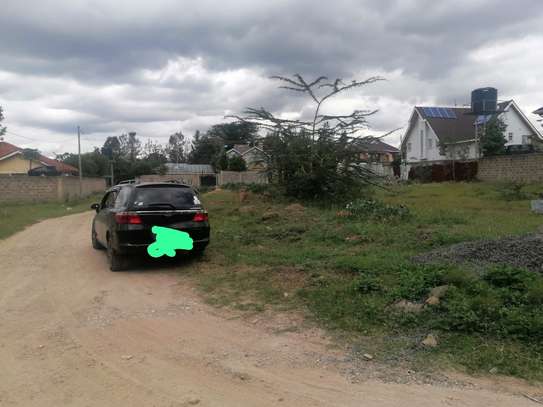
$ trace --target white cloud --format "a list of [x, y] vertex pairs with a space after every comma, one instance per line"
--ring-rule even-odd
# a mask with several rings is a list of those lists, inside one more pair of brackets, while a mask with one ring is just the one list
[[[451, 105], [468, 103], [471, 89], [482, 86], [495, 86], [501, 99], [514, 98], [527, 114], [543, 104], [543, 92], [540, 85], [540, 62], [543, 58], [543, 28], [540, 23], [543, 10], [537, 0], [461, 0], [454, 2], [437, 2], [429, 0], [392, 0], [388, 2], [365, 0], [337, 0], [315, 5], [310, 0], [261, 2], [239, 0], [226, 3], [208, 0], [198, 2], [170, 0], [142, 1], [26, 1], [4, 0], [0, 22], [0, 104], [4, 107], [8, 129], [7, 139], [19, 145], [37, 147], [46, 153], [75, 150], [74, 136], [77, 124], [83, 128], [83, 151], [100, 146], [107, 136], [135, 130], [142, 139], [151, 138], [165, 143], [169, 134], [181, 130], [188, 135], [222, 121], [225, 115], [241, 112], [245, 107], [266, 107], [287, 118], [309, 116], [312, 109], [308, 100], [279, 90], [270, 75], [300, 73], [309, 78], [318, 75], [341, 76], [348, 80], [380, 75], [388, 80], [359, 89], [326, 104], [324, 111], [343, 112], [358, 108], [380, 111], [369, 119], [372, 128], [367, 133], [378, 134], [406, 125], [412, 107], [417, 104]], [[394, 144], [399, 141], [399, 133], [386, 140]]]

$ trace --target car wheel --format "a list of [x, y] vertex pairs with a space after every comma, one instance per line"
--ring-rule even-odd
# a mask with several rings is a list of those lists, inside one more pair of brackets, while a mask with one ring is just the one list
[[206, 245], [202, 246], [194, 246], [190, 253], [191, 253], [192, 256], [198, 258], [202, 257], [206, 248]]
[[111, 239], [108, 239], [107, 248], [107, 255], [111, 271], [119, 271], [123, 270], [125, 266], [125, 262], [123, 256], [119, 255], [113, 248], [111, 243]]
[[104, 249], [103, 245], [99, 243], [96, 237], [96, 233], [93, 225], [92, 229], [91, 234], [92, 247], [97, 250], [101, 250]]

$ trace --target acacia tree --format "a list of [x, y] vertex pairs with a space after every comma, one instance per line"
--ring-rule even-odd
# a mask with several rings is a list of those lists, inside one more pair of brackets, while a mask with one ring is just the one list
[[317, 200], [324, 199], [334, 202], [350, 197], [361, 189], [362, 185], [374, 183], [377, 176], [363, 164], [358, 146], [358, 142], [365, 142], [376, 137], [359, 137], [358, 132], [369, 127], [367, 119], [378, 110], [355, 110], [349, 114], [339, 115], [325, 114], [321, 113], [324, 103], [334, 97], [360, 87], [384, 80], [380, 77], [371, 77], [363, 81], [354, 80], [346, 84], [340, 78], [330, 82], [327, 77], [322, 76], [310, 82], [306, 81], [301, 75], [295, 74], [292, 79], [280, 76], [271, 77], [285, 84], [279, 88], [306, 95], [312, 100], [314, 107], [313, 113], [310, 118], [297, 120], [281, 118], [262, 107], [258, 108], [247, 108], [242, 115], [230, 116], [244, 123], [251, 123], [269, 132], [264, 141], [264, 147], [269, 158], [267, 167], [270, 177], [285, 189], [286, 194], [300, 198]]

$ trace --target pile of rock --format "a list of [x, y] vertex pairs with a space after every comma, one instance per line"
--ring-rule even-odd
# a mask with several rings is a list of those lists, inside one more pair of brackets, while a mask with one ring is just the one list
[[459, 264], [464, 263], [479, 264], [496, 264], [528, 269], [537, 272], [543, 273], [543, 234], [538, 233], [492, 240], [485, 240], [456, 244], [445, 248], [439, 249], [414, 257], [413, 260], [420, 263], [452, 263]]

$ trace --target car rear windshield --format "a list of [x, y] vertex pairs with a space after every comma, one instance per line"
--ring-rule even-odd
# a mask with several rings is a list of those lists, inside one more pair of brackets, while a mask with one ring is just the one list
[[157, 210], [180, 209], [185, 209], [194, 207], [199, 205], [200, 203], [198, 199], [190, 188], [162, 186], [137, 187], [136, 187], [134, 201], [132, 206], [137, 209], [150, 209]]

